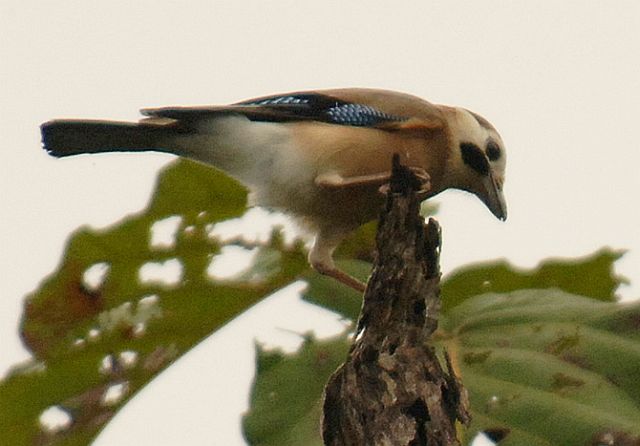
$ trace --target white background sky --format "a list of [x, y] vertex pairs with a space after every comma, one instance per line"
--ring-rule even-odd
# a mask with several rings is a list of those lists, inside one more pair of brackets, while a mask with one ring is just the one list
[[[635, 284], [619, 291], [626, 297], [640, 296], [640, 217], [638, 194], [640, 187], [640, 31], [640, 1], [608, 1], [393, 1], [189, 1], [70, 1], [0, 0], [0, 253], [0, 371], [26, 356], [16, 334], [23, 296], [56, 267], [67, 234], [84, 222], [99, 228], [146, 206], [157, 170], [172, 158], [167, 155], [104, 155], [55, 161], [40, 149], [39, 123], [55, 117], [137, 119], [137, 109], [144, 106], [225, 103], [271, 93], [302, 89], [353, 86], [379, 87], [405, 91], [438, 103], [464, 106], [488, 117], [499, 129], [508, 148], [507, 195], [510, 216], [506, 223], [497, 222], [475, 197], [449, 191], [437, 199], [442, 203], [439, 219], [444, 229], [443, 271], [477, 260], [504, 257], [526, 268], [549, 256], [582, 256], [606, 245], [630, 250], [617, 268]], [[329, 315], [311, 315], [289, 295], [259, 305], [247, 320], [234, 322], [167, 371], [124, 410], [96, 443], [100, 445], [241, 444], [238, 416], [245, 407], [253, 369], [252, 338], [275, 334], [275, 327], [304, 331], [312, 322], [330, 331], [336, 323]]]

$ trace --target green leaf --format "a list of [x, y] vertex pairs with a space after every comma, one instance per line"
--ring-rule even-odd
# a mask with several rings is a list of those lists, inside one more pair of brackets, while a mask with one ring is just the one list
[[[502, 260], [479, 263], [460, 268], [444, 277], [442, 283], [442, 309], [444, 313], [470, 297], [489, 292], [503, 293], [521, 289], [558, 288], [570, 293], [585, 296], [604, 301], [616, 301], [615, 291], [619, 285], [628, 282], [625, 278], [614, 274], [614, 263], [623, 255], [623, 251], [615, 251], [604, 248], [593, 254], [579, 259], [549, 259], [541, 262], [539, 266], [530, 270], [523, 270], [513, 267], [509, 262]], [[362, 295], [328, 278], [311, 271], [306, 277], [309, 283], [309, 287], [303, 297], [307, 301], [340, 314], [347, 319], [356, 320], [362, 304]], [[345, 241], [338, 253], [346, 259], [337, 262], [340, 268], [363, 281], [367, 280], [371, 271], [371, 259], [375, 233], [375, 225], [369, 224], [364, 226]], [[435, 213], [435, 208], [426, 208], [424, 212]], [[367, 247], [358, 249], [358, 245]]]
[[342, 242], [335, 251], [334, 257], [337, 259], [360, 260], [364, 262], [372, 263], [375, 249], [375, 238], [377, 230], [377, 221], [372, 221], [362, 226]]
[[[101, 230], [83, 228], [72, 235], [58, 269], [26, 300], [21, 332], [25, 343], [35, 356], [32, 363], [16, 368], [0, 383], [0, 444], [87, 445], [130, 397], [161, 371], [205, 337], [275, 290], [289, 283], [309, 267], [300, 246], [286, 248], [278, 235], [268, 242], [251, 245], [257, 250], [253, 265], [235, 278], [216, 280], [206, 272], [213, 258], [225, 244], [248, 245], [240, 240], [223, 243], [209, 234], [216, 223], [241, 216], [246, 209], [246, 191], [239, 184], [211, 168], [185, 161], [170, 164], [161, 174], [152, 200], [144, 212], [126, 218], [115, 225]], [[43, 411], [56, 406], [69, 415], [74, 422], [57, 432], [41, 428], [38, 420]], [[167, 245], [152, 242], [152, 225], [168, 220], [178, 223], [175, 242]], [[175, 281], [142, 280], [141, 271], [173, 264], [179, 273]], [[104, 401], [109, 388], [125, 390], [117, 401]], [[103, 280], [87, 281], [84, 275], [93, 270], [106, 272]]]
[[[637, 324], [640, 313], [640, 304], [620, 304], [603, 302], [550, 289], [546, 290], [522, 290], [507, 294], [486, 294], [471, 298], [451, 310], [445, 319], [441, 320], [442, 344], [446, 345], [470, 395], [474, 421], [470, 434], [487, 429], [508, 429], [520, 442], [524, 438], [536, 438], [543, 444], [561, 445], [570, 444], [585, 444], [598, 431], [609, 429], [640, 435], [640, 388], [637, 384], [637, 372], [640, 368], [640, 342]], [[512, 440], [499, 444], [522, 444]], [[635, 332], [633, 337], [627, 336], [629, 332]]]
[[531, 270], [518, 270], [506, 261], [494, 261], [463, 267], [445, 277], [442, 284], [442, 297], [443, 313], [447, 311], [470, 297], [489, 292], [503, 293], [521, 289], [558, 288], [567, 292], [604, 301], [616, 301], [615, 291], [621, 283], [627, 283], [626, 279], [615, 275], [613, 269], [614, 262], [622, 256], [623, 252], [605, 248], [583, 259], [550, 259], [543, 262], [537, 267]]
[[243, 418], [243, 430], [248, 443], [255, 446], [295, 446], [300, 445], [323, 446], [319, 433], [321, 414], [321, 395], [325, 384], [329, 377], [345, 358], [349, 345], [346, 334], [332, 339], [318, 342], [311, 336], [307, 336], [299, 351], [289, 356], [277, 351], [268, 352], [258, 347], [257, 362], [257, 377], [252, 390], [250, 411]]
[[[375, 240], [377, 229], [377, 221], [372, 221], [360, 227], [352, 234], [340, 244], [336, 250], [334, 257], [338, 259], [359, 260], [372, 264], [374, 259], [375, 244]], [[431, 201], [424, 201], [421, 206], [420, 214], [425, 217], [433, 216], [438, 212], [438, 204]]]
[[[500, 445], [552, 445], [557, 446], [585, 444], [598, 432], [606, 430], [640, 435], [640, 391], [637, 374], [640, 369], [640, 303], [628, 304], [612, 303], [566, 293], [556, 289], [484, 294], [467, 299], [441, 319], [436, 344], [449, 350], [456, 370], [469, 392], [473, 421], [465, 436], [465, 444], [469, 444], [478, 432], [488, 431], [505, 435]], [[277, 355], [277, 368], [258, 367], [252, 408], [245, 427], [251, 445], [292, 444], [321, 444], [318, 429], [322, 384], [342, 362], [347, 351], [348, 338], [346, 334], [335, 340], [314, 342], [293, 355]], [[332, 362], [325, 367], [310, 367], [307, 361], [324, 348], [336, 353], [323, 355]], [[286, 393], [286, 398], [268, 404], [264, 401], [273, 392]], [[288, 407], [298, 400], [303, 407]], [[316, 437], [309, 437], [308, 432], [315, 432]], [[302, 431], [306, 436], [295, 437]]]

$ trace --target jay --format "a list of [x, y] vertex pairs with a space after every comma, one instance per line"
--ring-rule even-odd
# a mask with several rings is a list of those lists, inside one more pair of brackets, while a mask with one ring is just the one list
[[337, 268], [332, 257], [334, 250], [347, 235], [361, 225], [377, 217], [383, 198], [378, 190], [390, 179], [392, 155], [398, 154], [402, 163], [412, 169], [425, 184], [424, 199], [429, 198], [449, 188], [456, 188], [475, 194], [499, 220], [505, 220], [507, 215], [503, 189], [506, 156], [503, 141], [494, 127], [480, 115], [462, 108], [433, 104], [411, 95], [386, 90], [354, 88], [297, 92], [267, 96], [223, 106], [171, 107], [142, 109], [144, 118], [135, 123], [93, 120], [52, 120], [41, 125], [43, 144], [48, 153], [57, 157], [89, 153], [132, 151], [161, 151], [184, 157], [221, 169], [247, 186], [251, 192], [252, 204], [282, 210], [298, 219], [315, 237], [308, 259], [314, 269], [360, 291], [364, 290], [364, 284]]

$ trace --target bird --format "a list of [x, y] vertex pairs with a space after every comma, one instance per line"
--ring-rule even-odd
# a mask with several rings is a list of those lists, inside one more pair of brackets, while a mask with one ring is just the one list
[[373, 88], [342, 88], [302, 91], [270, 95], [219, 106], [177, 106], [141, 109], [142, 118], [137, 122], [73, 119], [54, 119], [41, 125], [43, 148], [54, 158], [93, 153], [154, 151], [169, 153], [193, 160], [223, 171], [245, 185], [250, 191], [250, 204], [283, 211], [297, 219], [314, 238], [307, 260], [315, 270], [359, 291], [365, 291], [366, 285], [337, 267], [333, 258], [334, 251], [345, 238], [361, 225], [376, 218], [384, 199], [379, 190], [390, 180], [392, 156], [399, 156], [401, 163], [414, 171], [425, 186], [421, 199], [428, 199], [451, 187], [476, 195], [499, 220], [506, 220], [507, 210], [503, 189], [505, 177], [506, 155], [504, 144], [496, 128], [482, 116], [464, 108], [431, 103], [411, 94]]

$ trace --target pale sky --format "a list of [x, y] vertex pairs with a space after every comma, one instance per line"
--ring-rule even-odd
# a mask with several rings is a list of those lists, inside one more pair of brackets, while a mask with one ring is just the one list
[[[415, 94], [433, 102], [463, 106], [484, 115], [500, 130], [508, 150], [506, 193], [510, 216], [505, 224], [494, 219], [477, 198], [449, 191], [439, 197], [444, 238], [442, 265], [444, 272], [474, 261], [504, 257], [521, 267], [530, 267], [548, 256], [581, 257], [606, 245], [630, 250], [616, 270], [634, 283], [619, 292], [627, 298], [640, 296], [640, 216], [638, 194], [640, 187], [640, 141], [637, 136], [640, 99], [640, 5], [637, 0], [608, 2], [584, 1], [393, 1], [156, 1], [70, 1], [0, 0], [0, 151], [7, 161], [0, 169], [0, 291], [0, 374], [11, 364], [26, 357], [16, 334], [23, 296], [56, 267], [68, 232], [83, 224], [102, 227], [146, 206], [157, 170], [172, 158], [167, 155], [110, 155], [54, 160], [40, 149], [39, 123], [55, 117], [136, 119], [139, 107], [225, 103], [288, 90], [353, 86], [386, 88]], [[291, 312], [329, 332], [338, 325], [330, 315], [311, 315], [288, 293], [261, 305], [245, 320], [236, 321], [197, 348], [142, 392], [105, 431], [96, 445], [244, 444], [239, 434], [239, 414], [246, 408], [247, 392], [253, 371], [252, 340], [256, 335], [296, 343], [295, 335], [283, 335], [282, 327], [305, 332], [307, 325], [291, 326]], [[210, 386], [222, 381], [224, 390]], [[215, 407], [226, 409], [213, 417]]]

